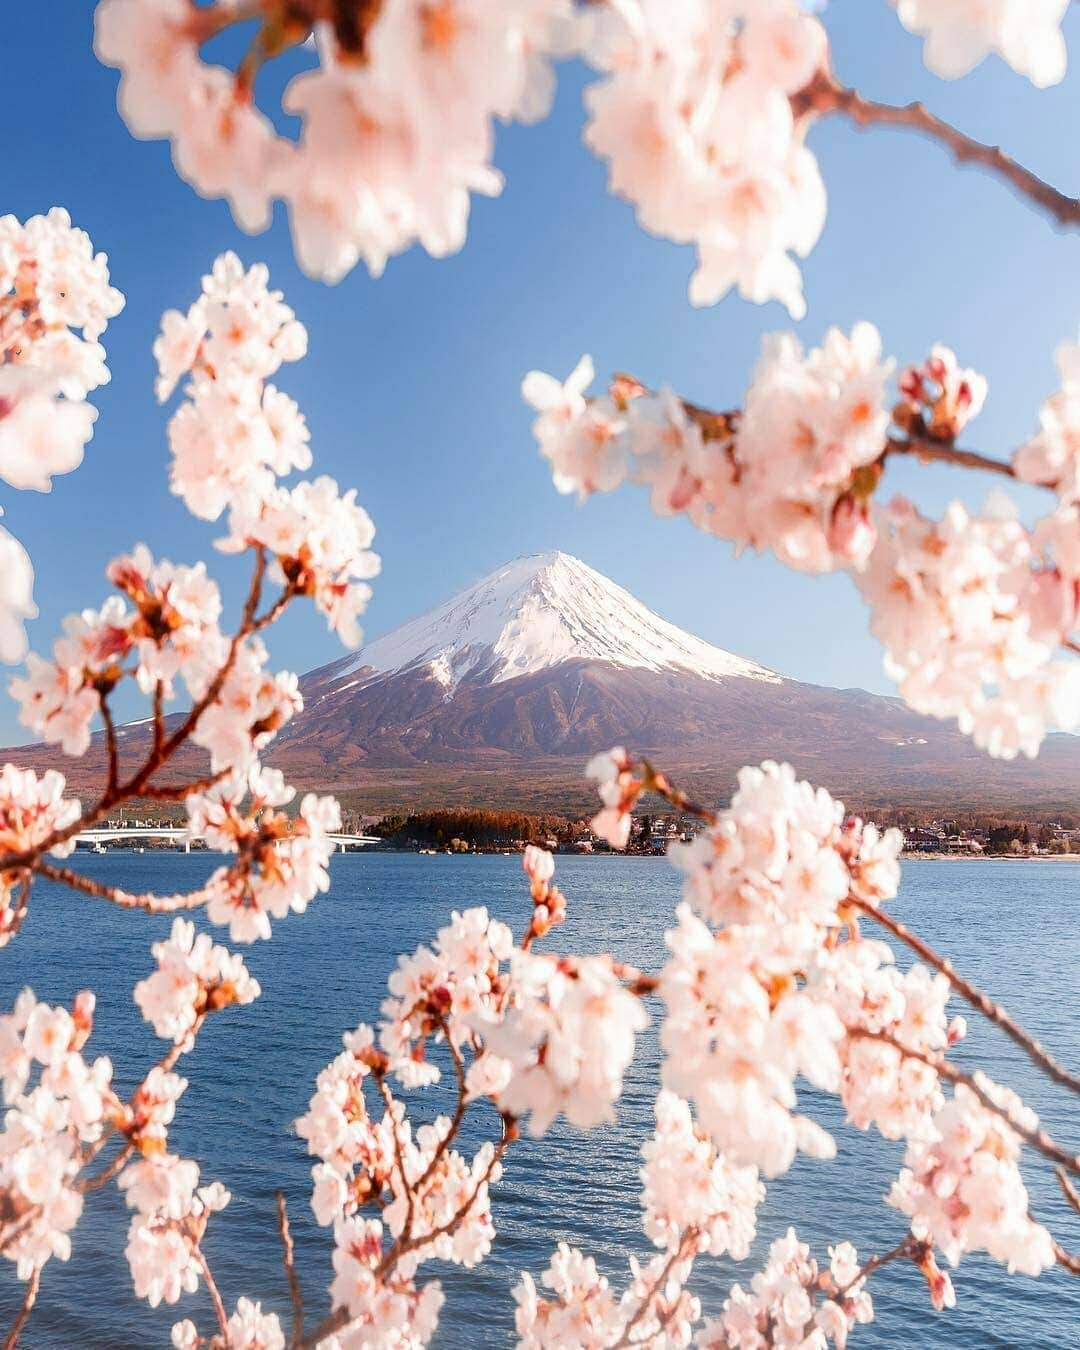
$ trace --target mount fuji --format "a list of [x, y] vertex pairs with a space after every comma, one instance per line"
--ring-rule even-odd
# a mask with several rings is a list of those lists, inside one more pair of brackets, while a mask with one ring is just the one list
[[427, 613], [302, 678], [305, 710], [283, 733], [272, 758], [295, 782], [335, 788], [366, 808], [459, 803], [584, 811], [593, 797], [580, 774], [587, 755], [622, 742], [676, 772], [694, 789], [726, 798], [739, 765], [769, 758], [788, 759], [803, 775], [867, 809], [928, 806], [1065, 809], [1080, 788], [1080, 738], [1052, 736], [1038, 761], [1007, 764], [990, 760], [949, 725], [914, 714], [898, 699], [804, 684], [706, 642], [663, 620], [621, 587], [573, 556], [554, 551], [511, 561]]
[[[1073, 812], [1080, 793], [1080, 737], [1052, 735], [1037, 760], [1006, 763], [989, 759], [949, 724], [918, 716], [896, 699], [806, 684], [707, 643], [660, 618], [624, 589], [574, 557], [556, 551], [513, 560], [432, 610], [300, 680], [305, 709], [285, 728], [267, 756], [297, 787], [336, 791], [351, 808], [375, 812], [444, 804], [586, 813], [596, 798], [581, 774], [588, 755], [620, 743], [648, 756], [705, 800], [727, 800], [739, 766], [768, 758], [789, 760], [801, 774], [863, 811], [998, 812], [1009, 818]], [[104, 750], [99, 739], [81, 761], [64, 761], [51, 746], [16, 751], [16, 761], [36, 768], [60, 766], [76, 788], [88, 789], [100, 781]], [[119, 734], [124, 760], [145, 748], [147, 726], [133, 723]], [[194, 752], [183, 752], [182, 767], [196, 769]]]

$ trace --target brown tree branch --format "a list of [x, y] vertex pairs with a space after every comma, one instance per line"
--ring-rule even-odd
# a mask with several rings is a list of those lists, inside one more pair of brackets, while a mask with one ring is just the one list
[[26, 1284], [26, 1291], [20, 1309], [4, 1344], [4, 1350], [16, 1350], [21, 1335], [35, 1303], [40, 1285], [41, 1272], [39, 1268], [34, 1270]]
[[997, 1026], [1028, 1054], [1034, 1063], [1055, 1082], [1080, 1094], [1080, 1076], [1065, 1068], [1010, 1016], [1004, 1008], [959, 974], [948, 959], [941, 956], [922, 939], [880, 907], [850, 896], [849, 903], [888, 930], [895, 937], [916, 952], [925, 963], [946, 977], [952, 988]]
[[889, 1045], [904, 1057], [925, 1064], [951, 1083], [963, 1085], [974, 1094], [986, 1109], [1000, 1118], [1019, 1136], [1035, 1149], [1062, 1167], [1080, 1175], [1080, 1155], [1071, 1154], [1063, 1148], [1041, 1127], [1030, 1127], [1016, 1117], [1011, 1110], [998, 1104], [976, 1077], [961, 1070], [940, 1054], [917, 1049], [904, 1044], [888, 1033], [857, 1027], [846, 1027], [847, 1033], [851, 1038], [873, 1040]]
[[185, 894], [165, 897], [148, 894], [133, 894], [93, 879], [66, 867], [57, 866], [41, 860], [35, 871], [40, 875], [95, 898], [104, 899], [122, 908], [132, 910], [138, 909], [154, 913], [171, 913], [199, 908], [206, 904], [209, 897], [208, 892], [204, 889]]
[[101, 714], [105, 732], [107, 748], [108, 771], [106, 793], [116, 792], [119, 780], [119, 759], [115, 724], [108, 702], [108, 696], [103, 694], [100, 699]]
[[1080, 228], [1080, 199], [1063, 193], [1020, 164], [998, 146], [982, 143], [932, 113], [920, 101], [904, 105], [890, 105], [867, 99], [854, 89], [841, 85], [829, 71], [823, 70], [792, 101], [797, 115], [845, 115], [858, 127], [889, 126], [915, 131], [936, 141], [948, 150], [958, 164], [975, 164], [1008, 183], [1019, 195], [1051, 217], [1060, 229]]
[[286, 1199], [283, 1191], [277, 1191], [276, 1197], [278, 1229], [283, 1251], [283, 1263], [289, 1288], [293, 1309], [293, 1326], [290, 1341], [290, 1348], [299, 1346], [302, 1341], [304, 1312], [302, 1290], [295, 1264], [295, 1251], [288, 1217]]
[[884, 455], [911, 455], [921, 463], [937, 462], [989, 472], [1015, 479], [1016, 474], [1011, 464], [943, 442], [924, 437], [905, 439], [890, 437], [886, 443]]
[[206, 1257], [199, 1242], [194, 1243], [193, 1252], [201, 1268], [214, 1309], [221, 1333], [223, 1346], [228, 1346], [229, 1342], [228, 1329], [228, 1318], [222, 1298]]
[[1074, 1186], [1063, 1168], [1057, 1167], [1055, 1171], [1061, 1188], [1066, 1199], [1073, 1209], [1080, 1215], [1080, 1194]]

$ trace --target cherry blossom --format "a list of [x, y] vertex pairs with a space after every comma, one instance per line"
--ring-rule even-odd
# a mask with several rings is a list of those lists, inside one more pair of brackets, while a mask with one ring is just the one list
[[260, 264], [245, 270], [233, 252], [221, 254], [202, 281], [202, 293], [185, 315], [168, 310], [154, 349], [159, 368], [158, 397], [165, 402], [185, 373], [191, 376], [184, 390], [186, 397], [169, 423], [172, 488], [198, 517], [214, 521], [229, 505], [252, 505], [273, 487], [275, 476], [311, 466], [306, 423], [292, 399], [266, 382], [284, 363], [296, 361], [306, 353], [307, 333], [278, 291], [270, 289], [268, 268]]
[[634, 0], [598, 9], [583, 41], [584, 56], [606, 76], [587, 91], [586, 143], [609, 163], [610, 189], [633, 202], [641, 225], [651, 233], [697, 245], [699, 264], [689, 291], [694, 304], [713, 304], [733, 288], [755, 303], [778, 299], [798, 319], [805, 313], [800, 273], [790, 254], [806, 257], [818, 239], [825, 220], [825, 190], [814, 158], [804, 145], [804, 127], [792, 108], [792, 96], [807, 85], [825, 58], [827, 43], [821, 23], [792, 0], [713, 6], [700, 0], [683, 6], [673, 24], [670, 8], [654, 0]]
[[151, 949], [159, 968], [135, 986], [134, 1000], [157, 1035], [190, 1050], [196, 1024], [206, 1013], [234, 1004], [248, 1004], [262, 992], [258, 983], [247, 971], [242, 958], [213, 943], [206, 934], [196, 934], [193, 922], [179, 917], [174, 920], [168, 940], [153, 944]]
[[237, 506], [230, 515], [230, 535], [225, 547], [233, 549], [262, 545], [275, 557], [272, 576], [296, 595], [309, 596], [345, 645], [359, 648], [363, 635], [356, 618], [365, 610], [372, 593], [368, 581], [380, 572], [380, 559], [369, 547], [376, 531], [366, 511], [356, 503], [355, 489], [341, 495], [334, 480], [325, 476], [287, 490], [282, 487], [267, 493], [254, 513]]
[[[818, 1263], [810, 1257], [809, 1246], [799, 1241], [794, 1229], [772, 1243], [766, 1265], [753, 1279], [750, 1292], [734, 1284], [720, 1318], [707, 1321], [693, 1341], [704, 1350], [762, 1350], [771, 1345], [792, 1345], [823, 1350], [830, 1343], [843, 1350], [853, 1326], [873, 1321], [873, 1303], [860, 1276], [856, 1253], [849, 1242], [830, 1248], [830, 1270], [819, 1275]], [[825, 1297], [816, 1299], [821, 1290]]]
[[335, 1308], [347, 1309], [351, 1322], [339, 1341], [344, 1350], [359, 1350], [363, 1347], [385, 1346], [389, 1350], [400, 1350], [427, 1345], [433, 1336], [444, 1299], [439, 1283], [434, 1281], [418, 1289], [411, 1279], [403, 1276], [381, 1279], [374, 1272], [382, 1254], [383, 1226], [380, 1220], [339, 1219], [335, 1226], [334, 1277], [331, 1287], [331, 1298]]
[[1075, 596], [1047, 566], [1039, 544], [1051, 538], [1052, 525], [1035, 536], [1022, 524], [1009, 500], [999, 495], [977, 516], [955, 501], [939, 523], [926, 518], [901, 497], [881, 513], [881, 539], [857, 584], [872, 610], [871, 629], [887, 647], [886, 669], [898, 682], [905, 700], [916, 710], [942, 718], [956, 718], [962, 730], [991, 753], [1006, 758], [1035, 755], [1048, 729], [1075, 729], [1080, 715], [1080, 666], [1056, 655], [1058, 648], [1077, 623]]
[[198, 1249], [210, 1215], [225, 1208], [232, 1197], [219, 1183], [199, 1186], [200, 1170], [194, 1162], [166, 1154], [141, 1160], [122, 1171], [118, 1184], [126, 1194], [128, 1205], [136, 1211], [130, 1222], [125, 1251], [137, 1297], [146, 1299], [151, 1307], [177, 1302], [183, 1293], [195, 1293], [203, 1270]]
[[29, 556], [21, 543], [0, 525], [0, 663], [14, 663], [26, 656], [27, 642], [24, 622], [37, 616], [37, 608], [33, 600], [33, 569]]
[[571, 1346], [602, 1347], [624, 1344], [646, 1344], [659, 1350], [674, 1350], [689, 1343], [692, 1326], [700, 1316], [700, 1302], [683, 1288], [691, 1270], [692, 1256], [678, 1261], [661, 1255], [644, 1266], [631, 1257], [629, 1286], [619, 1298], [598, 1270], [594, 1259], [561, 1242], [540, 1280], [555, 1295], [552, 1299], [541, 1298], [528, 1271], [513, 1291], [517, 1305], [515, 1315], [519, 1350], [559, 1350]]
[[661, 1091], [656, 1100], [656, 1134], [642, 1146], [643, 1218], [645, 1232], [657, 1246], [670, 1251], [682, 1245], [687, 1230], [695, 1230], [697, 1247], [715, 1256], [729, 1253], [735, 1261], [747, 1258], [756, 1232], [756, 1210], [766, 1194], [754, 1167], [735, 1167], [694, 1123], [688, 1104], [669, 1091]]
[[953, 79], [966, 75], [990, 53], [995, 52], [1040, 89], [1062, 81], [1066, 67], [1066, 50], [1061, 25], [1070, 0], [944, 0], [891, 0], [900, 20], [907, 30], [926, 37], [925, 60], [929, 69], [942, 78]]
[[1065, 342], [1056, 352], [1056, 361], [1061, 377], [1061, 388], [1044, 403], [1040, 413], [1040, 432], [1016, 452], [1013, 458], [1013, 466], [1021, 481], [1053, 487], [1064, 501], [1071, 502], [1080, 498], [1080, 345]]
[[211, 922], [229, 925], [232, 941], [248, 942], [271, 936], [270, 918], [283, 919], [289, 912], [303, 913], [314, 896], [329, 889], [328, 865], [335, 846], [328, 835], [341, 829], [340, 811], [334, 798], [305, 794], [295, 820], [275, 808], [289, 804], [296, 795], [279, 773], [256, 764], [250, 770], [233, 774], [203, 794], [192, 794], [186, 801], [191, 836], [205, 839], [211, 849], [240, 855], [237, 865], [217, 869], [206, 882], [207, 912]]
[[622, 1077], [633, 1056], [635, 1035], [646, 1027], [649, 1018], [639, 1000], [624, 989], [608, 958], [593, 957], [567, 962], [516, 950], [511, 959], [512, 1002], [501, 1021], [484, 1029], [486, 1046], [512, 1066], [509, 1082], [497, 1098], [500, 1108], [518, 1118], [527, 1115], [529, 1133], [541, 1137], [560, 1113], [572, 1124], [582, 1130], [615, 1119], [614, 1104], [622, 1091]]
[[534, 371], [524, 380], [523, 394], [542, 414], [533, 427], [543, 454], [552, 461], [559, 491], [610, 491], [628, 477], [647, 484], [659, 514], [685, 513], [701, 528], [743, 548], [772, 549], [789, 567], [812, 572], [864, 566], [876, 539], [868, 506], [890, 421], [884, 395], [893, 364], [882, 359], [880, 336], [871, 324], [861, 323], [849, 335], [831, 329], [821, 347], [806, 353], [792, 334], [767, 338], [740, 417], [695, 419], [669, 389], [652, 396], [631, 382], [616, 380], [609, 395], [590, 400], [583, 397], [592, 377], [592, 364], [579, 366], [561, 395], [551, 378]]
[[[967, 1086], [958, 1083], [954, 1096], [935, 1114], [931, 1137], [909, 1141], [904, 1167], [887, 1200], [911, 1218], [913, 1235], [938, 1245], [951, 1265], [956, 1266], [965, 1252], [984, 1250], [1012, 1270], [1034, 1276], [1053, 1265], [1056, 1259], [1050, 1233], [1030, 1217], [1028, 1194], [1018, 1169], [1022, 1141], [1000, 1116], [988, 1110]], [[1030, 1129], [1037, 1125], [1037, 1117], [1009, 1089], [993, 1084], [978, 1074], [979, 1086], [1000, 1106]]]
[[450, 924], [439, 931], [433, 948], [419, 947], [411, 957], [401, 956], [388, 981], [389, 997], [382, 1004], [383, 1019], [379, 1033], [379, 1044], [398, 1078], [408, 1087], [434, 1083], [441, 1077], [439, 1067], [424, 1056], [427, 1040], [447, 1037], [457, 1047], [482, 1025], [495, 1025], [502, 1017], [509, 979], [502, 967], [513, 951], [513, 938], [508, 926], [490, 916], [486, 908], [476, 907], [452, 915]]
[[[312, 276], [335, 282], [362, 259], [376, 276], [389, 258], [417, 241], [436, 257], [455, 251], [465, 242], [471, 191], [497, 196], [503, 180], [491, 163], [494, 140], [493, 119], [535, 121], [547, 114], [555, 92], [550, 59], [570, 51], [573, 7], [569, 0], [526, 0], [510, 5], [494, 5], [484, 0], [457, 0], [434, 8], [407, 0], [388, 5], [374, 18], [318, 24], [318, 67], [294, 78], [283, 96], [284, 109], [302, 119], [299, 143], [281, 138], [250, 98], [250, 85], [221, 67], [202, 62], [198, 48], [232, 17], [195, 12], [181, 0], [157, 0], [148, 9], [126, 0], [102, 0], [96, 15], [95, 50], [102, 61], [121, 70], [118, 107], [134, 135], [172, 140], [175, 167], [202, 195], [228, 198], [238, 225], [252, 232], [267, 228], [273, 198], [288, 202], [298, 259]], [[313, 23], [298, 6], [276, 40], [286, 45], [305, 39]]]
[[[0, 1211], [6, 1234], [0, 1252], [15, 1264], [17, 1278], [27, 1281], [51, 1259], [69, 1260], [72, 1248], [71, 1233], [82, 1213], [83, 1197], [75, 1183], [83, 1163], [83, 1148], [100, 1139], [105, 1122], [119, 1106], [111, 1087], [112, 1063], [104, 1056], [87, 1065], [80, 1052], [91, 1031], [94, 1005], [93, 994], [79, 994], [70, 1010], [37, 1002], [30, 990], [22, 992], [12, 1012], [0, 1019], [0, 1043], [5, 1103], [9, 1104], [0, 1133]], [[37, 1084], [29, 1086], [35, 1067], [41, 1072]]]
[[592, 820], [590, 826], [594, 833], [615, 847], [624, 848], [628, 842], [631, 825], [631, 812], [642, 787], [633, 776], [629, 759], [624, 748], [618, 746], [592, 757], [586, 768], [586, 777], [596, 780], [603, 808]]

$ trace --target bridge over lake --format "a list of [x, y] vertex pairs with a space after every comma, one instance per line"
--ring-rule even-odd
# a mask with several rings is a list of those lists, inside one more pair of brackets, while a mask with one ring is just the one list
[[[75, 837], [76, 846], [97, 849], [118, 841], [141, 843], [152, 840], [172, 842], [177, 849], [183, 844], [183, 851], [190, 852], [191, 844], [204, 837], [200, 835], [191, 835], [185, 827], [132, 826], [103, 826], [90, 828]], [[327, 836], [335, 845], [339, 852], [368, 847], [382, 841], [378, 837], [359, 834], [334, 833]]]

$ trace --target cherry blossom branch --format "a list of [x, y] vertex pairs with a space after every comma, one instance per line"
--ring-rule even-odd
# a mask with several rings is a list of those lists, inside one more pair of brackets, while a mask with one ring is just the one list
[[1073, 1209], [1080, 1215], [1080, 1194], [1074, 1186], [1063, 1168], [1057, 1167], [1055, 1171], [1059, 1184], [1066, 1199]]
[[115, 792], [119, 782], [119, 757], [115, 724], [108, 701], [108, 693], [103, 693], [100, 698], [101, 712], [106, 737], [108, 766], [108, 772], [106, 793]]
[[41, 1272], [39, 1268], [34, 1270], [26, 1284], [26, 1289], [23, 1300], [15, 1321], [4, 1344], [4, 1350], [16, 1350], [20, 1336], [28, 1320], [35, 1303], [40, 1286]]
[[220, 694], [234, 666], [244, 641], [256, 631], [274, 622], [294, 594], [293, 588], [288, 586], [272, 609], [260, 618], [256, 617], [267, 565], [266, 551], [261, 545], [254, 549], [255, 558], [253, 574], [239, 627], [231, 640], [227, 656], [201, 698], [197, 700], [177, 730], [161, 744], [155, 744], [143, 766], [125, 783], [104, 790], [96, 805], [67, 825], [54, 831], [32, 847], [19, 852], [0, 854], [0, 873], [28, 866], [41, 870], [38, 865], [44, 854], [104, 819], [117, 804], [141, 796], [153, 776], [181, 747], [190, 737], [202, 716]]
[[[674, 1268], [681, 1262], [691, 1257], [700, 1239], [700, 1231], [695, 1227], [690, 1227], [683, 1233], [679, 1242], [673, 1250], [659, 1272], [652, 1286], [628, 1321], [619, 1340], [613, 1342], [610, 1350], [620, 1350], [624, 1347], [646, 1343], [632, 1339], [631, 1333], [648, 1311], [654, 1299], [666, 1284]], [[662, 1331], [678, 1309], [678, 1298], [664, 1316], [658, 1319], [658, 1332]]]
[[905, 1058], [921, 1062], [954, 1084], [962, 1084], [977, 1097], [984, 1108], [996, 1115], [1032, 1147], [1062, 1167], [1080, 1175], [1080, 1155], [1071, 1154], [1063, 1148], [1041, 1127], [1029, 1127], [1016, 1117], [1008, 1108], [1002, 1107], [982, 1085], [978, 1077], [960, 1070], [942, 1055], [908, 1046], [887, 1032], [849, 1026], [846, 1033], [853, 1038], [872, 1040], [889, 1045]]
[[1070, 1253], [1055, 1240], [1051, 1241], [1057, 1263], [1073, 1275], [1080, 1276], [1080, 1256]]
[[1024, 1050], [1036, 1065], [1054, 1081], [1080, 1094], [1080, 1076], [1065, 1068], [1010, 1016], [1004, 1008], [959, 974], [948, 959], [941, 956], [922, 939], [882, 909], [855, 897], [849, 897], [850, 903], [858, 910], [883, 926], [899, 940], [916, 952], [925, 963], [946, 977], [953, 989], [968, 1001]]
[[74, 1188], [84, 1194], [94, 1191], [101, 1188], [117, 1176], [130, 1159], [135, 1150], [135, 1146], [130, 1140], [121, 1151], [111, 1160], [109, 1164], [93, 1177], [86, 1178], [76, 1183]]
[[1011, 464], [931, 438], [915, 436], [909, 439], [891, 437], [887, 440], [883, 456], [894, 455], [912, 455], [921, 463], [938, 462], [988, 472], [1015, 479], [1017, 475]]
[[414, 1188], [410, 1185], [405, 1168], [404, 1152], [398, 1127], [399, 1123], [395, 1111], [394, 1099], [383, 1072], [379, 1072], [374, 1075], [378, 1090], [384, 1101], [390, 1120], [397, 1168], [406, 1203], [406, 1216], [403, 1231], [406, 1239], [411, 1232], [414, 1206]]
[[899, 1259], [910, 1259], [917, 1263], [922, 1252], [927, 1248], [927, 1244], [916, 1239], [909, 1233], [892, 1249], [882, 1255], [870, 1258], [850, 1281], [831, 1297], [838, 1301], [846, 1297], [850, 1291], [875, 1272]]
[[200, 1240], [193, 1243], [193, 1254], [200, 1266], [211, 1299], [222, 1336], [222, 1345], [229, 1345], [228, 1318], [222, 1297], [213, 1276], [207, 1259], [202, 1249]]
[[1007, 182], [1023, 197], [1046, 213], [1063, 229], [1080, 228], [1080, 199], [1064, 194], [1020, 164], [999, 147], [980, 142], [929, 111], [920, 101], [904, 105], [890, 105], [867, 99], [856, 90], [840, 84], [829, 71], [823, 69], [793, 101], [796, 113], [823, 116], [838, 114], [847, 116], [860, 130], [871, 126], [892, 126], [916, 131], [941, 143], [959, 164], [975, 164]]
[[419, 1195], [433, 1174], [440, 1161], [458, 1134], [467, 1110], [467, 1088], [463, 1058], [458, 1048], [452, 1041], [445, 1017], [440, 1012], [436, 1019], [439, 1026], [442, 1031], [453, 1062], [457, 1081], [458, 1097], [453, 1116], [447, 1133], [437, 1146], [427, 1167], [414, 1188]]
[[[435, 1241], [440, 1237], [453, 1232], [470, 1213], [480, 1194], [501, 1162], [510, 1144], [518, 1138], [518, 1127], [514, 1118], [504, 1113], [502, 1117], [503, 1133], [493, 1151], [492, 1158], [470, 1194], [449, 1219], [429, 1232], [409, 1238], [399, 1238], [387, 1251], [374, 1271], [376, 1280], [381, 1281], [391, 1272], [402, 1257]], [[348, 1308], [342, 1307], [331, 1313], [307, 1336], [298, 1343], [302, 1350], [311, 1350], [347, 1326], [351, 1320]]]
[[199, 908], [206, 904], [209, 898], [209, 891], [204, 888], [190, 893], [164, 897], [146, 893], [133, 894], [86, 876], [66, 867], [60, 867], [42, 860], [35, 869], [38, 874], [89, 896], [106, 900], [122, 908], [130, 910], [138, 909], [153, 913], [172, 913]]
[[304, 1312], [302, 1290], [295, 1264], [295, 1250], [288, 1217], [286, 1199], [283, 1191], [277, 1191], [276, 1197], [278, 1229], [283, 1251], [283, 1263], [289, 1288], [293, 1309], [293, 1327], [290, 1344], [293, 1348], [302, 1342]]

